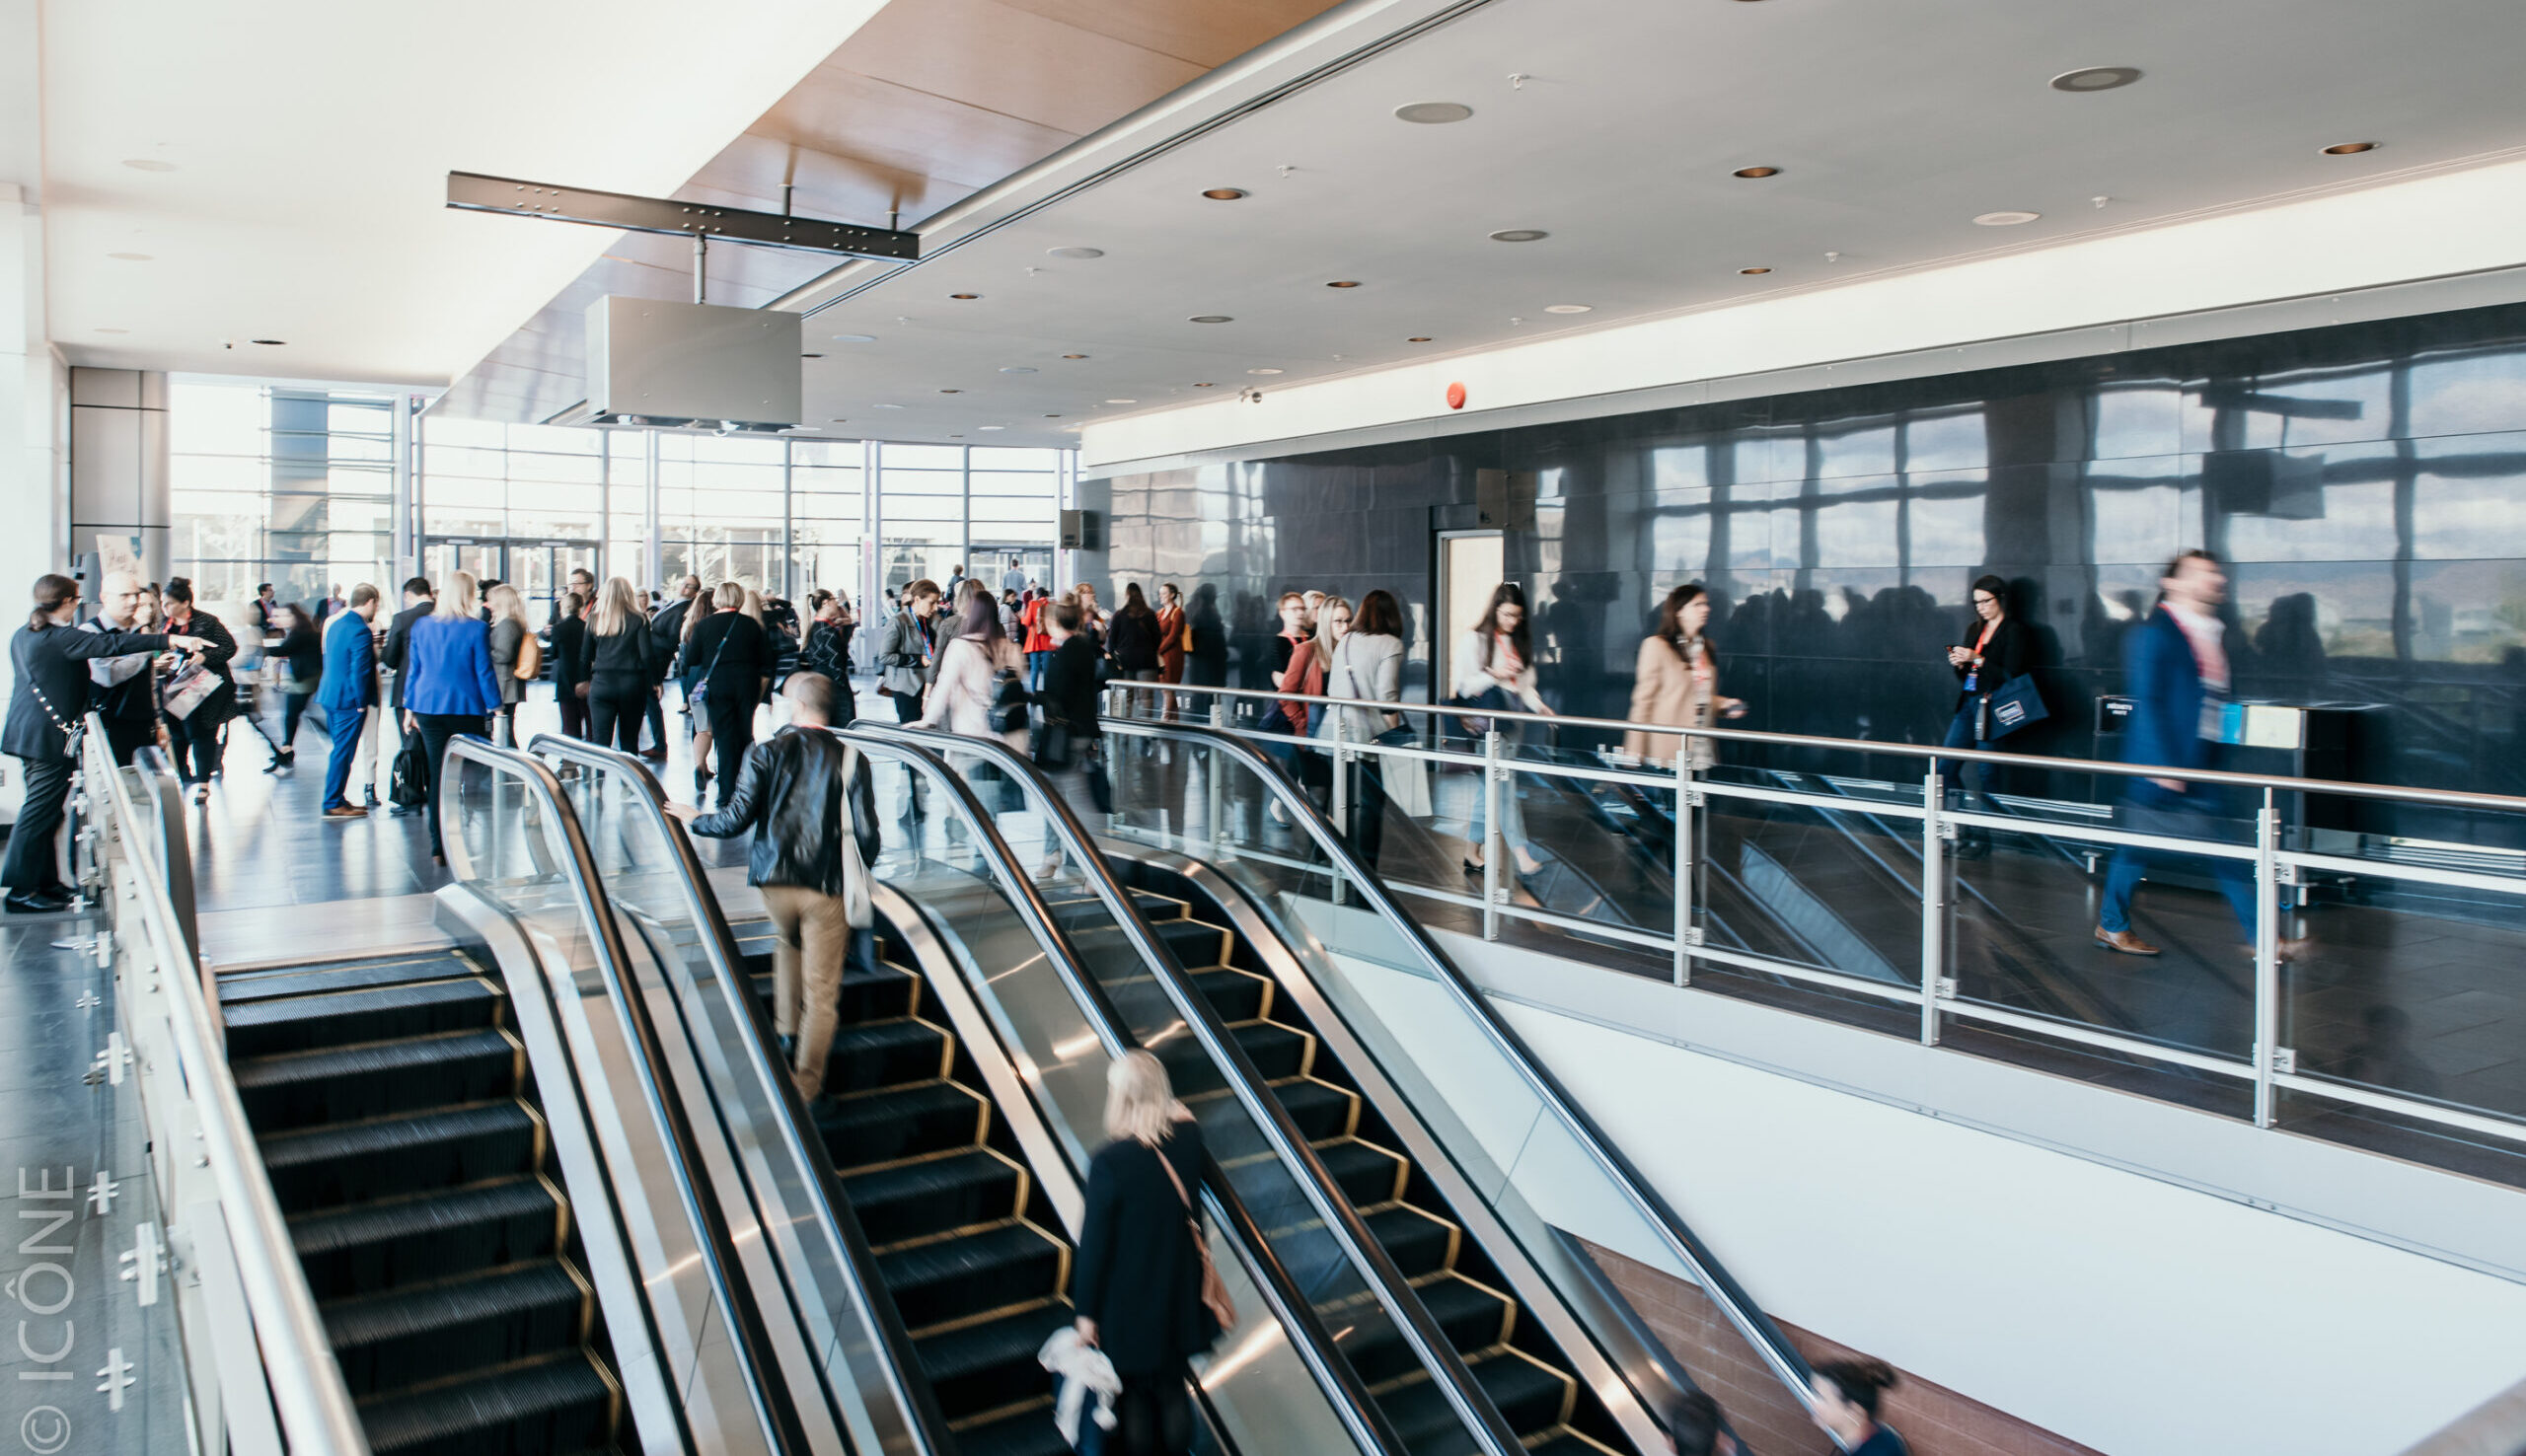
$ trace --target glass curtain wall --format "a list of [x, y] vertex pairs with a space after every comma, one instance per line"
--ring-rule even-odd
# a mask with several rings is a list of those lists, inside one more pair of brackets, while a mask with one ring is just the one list
[[203, 603], [245, 603], [264, 581], [286, 602], [320, 600], [333, 586], [389, 580], [393, 562], [395, 397], [391, 394], [180, 381], [171, 384], [172, 572], [191, 579]]

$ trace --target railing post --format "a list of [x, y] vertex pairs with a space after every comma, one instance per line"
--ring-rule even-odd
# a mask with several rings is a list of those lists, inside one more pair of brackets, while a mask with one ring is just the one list
[[2277, 923], [2278, 915], [2277, 815], [2272, 790], [2266, 787], [2257, 817], [2257, 854], [2255, 864], [2255, 1032], [2253, 1067], [2255, 1081], [2254, 1122], [2261, 1128], [2274, 1126], [2276, 1093], [2274, 1078], [2278, 1056], [2280, 998]]
[[1691, 758], [1694, 741], [1687, 737], [1680, 741], [1675, 762], [1676, 785], [1672, 829], [1672, 983], [1679, 987], [1689, 985], [1691, 957], [1694, 935], [1692, 927], [1694, 855], [1692, 836], [1694, 787]]
[[[1349, 782], [1352, 754], [1345, 742], [1343, 709], [1328, 706], [1326, 721], [1331, 730], [1330, 751], [1332, 769], [1331, 805], [1330, 818], [1337, 832], [1349, 842], [1358, 842], [1350, 818]], [[1333, 900], [1337, 906], [1346, 903], [1345, 879], [1337, 873], [1332, 880]]]
[[1485, 941], [1497, 940], [1499, 932], [1499, 907], [1505, 894], [1501, 876], [1501, 855], [1506, 837], [1501, 832], [1501, 736], [1496, 725], [1485, 733], [1482, 793], [1484, 813], [1483, 853], [1483, 934]]
[[1940, 999], [1944, 988], [1944, 858], [1943, 786], [1938, 762], [1934, 760], [1924, 778], [1924, 803], [1921, 897], [1922, 901], [1920, 990], [1921, 994], [1921, 1040], [1924, 1046], [1938, 1046], [1941, 1035]]

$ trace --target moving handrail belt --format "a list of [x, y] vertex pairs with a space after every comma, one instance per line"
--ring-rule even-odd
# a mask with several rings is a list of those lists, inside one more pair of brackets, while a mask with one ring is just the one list
[[1419, 960], [1446, 994], [1467, 1014], [1622, 1193], [1669, 1251], [1708, 1291], [1733, 1326], [1751, 1344], [1774, 1373], [1804, 1404], [1813, 1404], [1809, 1363], [1685, 1224], [1683, 1220], [1532, 1053], [1411, 914], [1394, 900], [1379, 877], [1360, 863], [1348, 843], [1267, 756], [1236, 735], [1192, 725], [1150, 722], [1119, 719], [1113, 727], [1133, 733], [1201, 743], [1232, 756], [1274, 795], [1295, 822]]
[[540, 733], [529, 743], [528, 752], [612, 774], [635, 790], [628, 797], [676, 857], [675, 883], [685, 910], [700, 929], [702, 947], [737, 1025], [751, 1027], [756, 1035], [740, 1038], [747, 1070], [785, 1112], [775, 1130], [780, 1150], [800, 1173], [814, 1202], [806, 1231], [826, 1238], [834, 1264], [843, 1271], [865, 1337], [881, 1354], [881, 1376], [897, 1407], [900, 1431], [882, 1431], [847, 1402], [838, 1402], [855, 1434], [865, 1434], [883, 1449], [896, 1450], [894, 1439], [909, 1440], [918, 1456], [933, 1456], [956, 1449], [943, 1416], [926, 1386], [905, 1382], [902, 1371], [915, 1367], [911, 1342], [890, 1300], [880, 1296], [873, 1252], [835, 1186], [830, 1160], [813, 1151], [802, 1129], [813, 1126], [793, 1078], [771, 1058], [772, 1038], [760, 1004], [749, 992], [736, 942], [715, 896], [706, 891], [706, 872], [683, 830], [665, 812], [666, 795], [644, 764], [632, 755], [557, 735]]
[[1262, 1078], [1236, 1040], [1227, 1034], [1105, 862], [1083, 825], [1030, 760], [996, 739], [967, 737], [927, 729], [861, 725], [845, 735], [884, 743], [923, 745], [982, 758], [1032, 790], [1065, 847], [1081, 866], [1093, 891], [1129, 938], [1185, 1025], [1213, 1062], [1227, 1072], [1229, 1088], [1285, 1165], [1298, 1175], [1300, 1190], [1350, 1262], [1369, 1275], [1369, 1286], [1424, 1366], [1438, 1382], [1449, 1406], [1488, 1456], [1522, 1456], [1522, 1443], [1383, 1249], [1337, 1189], [1330, 1174], [1279, 1103], [1264, 1093]]
[[[717, 1201], [702, 1195], [703, 1156], [684, 1107], [665, 1092], [660, 1069], [669, 1063], [648, 1004], [625, 973], [632, 963], [582, 830], [552, 770], [534, 756], [469, 736], [449, 740], [446, 769], [431, 790], [439, 793], [458, 776], [454, 764], [472, 761], [523, 785], [563, 837], [569, 856], [563, 873], [590, 938], [594, 962], [632, 1055], [630, 1061], [647, 1113], [665, 1138], [670, 1175], [689, 1225], [700, 1233], [700, 1263], [720, 1309], [727, 1312], [731, 1346], [766, 1436], [776, 1451], [804, 1452], [809, 1446], [795, 1412], [776, 1389], [777, 1358], [771, 1353], [761, 1317], [751, 1301], [737, 1297], [739, 1257]], [[471, 876], [463, 834], [449, 835], [451, 865], [463, 879]]]

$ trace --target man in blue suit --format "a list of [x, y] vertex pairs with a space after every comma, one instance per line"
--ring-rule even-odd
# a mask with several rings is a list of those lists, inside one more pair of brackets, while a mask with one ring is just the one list
[[377, 703], [376, 657], [371, 633], [380, 599], [375, 586], [362, 582], [352, 589], [346, 610], [335, 613], [327, 622], [323, 642], [323, 672], [317, 699], [332, 741], [322, 813], [327, 820], [350, 820], [366, 817], [367, 809], [349, 803], [345, 794], [368, 715]]
[[[2124, 637], [2124, 690], [2134, 704], [2124, 728], [2125, 762], [2179, 770], [2171, 775], [2127, 778], [2124, 830], [2172, 837], [2205, 837], [2206, 820], [2222, 806], [2219, 786], [2187, 782], [2183, 771], [2215, 769], [2220, 750], [2220, 728], [2232, 682], [2219, 608], [2227, 599], [2228, 578], [2219, 559], [2208, 551], [2194, 549], [2177, 556], [2161, 578], [2162, 597], [2156, 610]], [[2130, 896], [2159, 850], [2125, 844], [2117, 849], [2108, 874], [2096, 938], [2101, 945], [2125, 954], [2156, 957], [2162, 949], [2139, 938], [2129, 927]], [[2221, 856], [2205, 860], [2252, 944], [2258, 908], [2247, 862]]]

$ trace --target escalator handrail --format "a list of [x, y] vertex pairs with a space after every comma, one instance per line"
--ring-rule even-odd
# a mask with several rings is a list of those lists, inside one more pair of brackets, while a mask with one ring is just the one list
[[[809, 1447], [793, 1409], [775, 1397], [777, 1360], [770, 1350], [759, 1311], [740, 1299], [730, 1271], [741, 1264], [717, 1203], [703, 1196], [699, 1170], [705, 1164], [685, 1110], [667, 1094], [661, 1068], [667, 1064], [664, 1047], [646, 1002], [625, 974], [632, 961], [608, 902], [583, 831], [549, 766], [523, 751], [498, 747], [483, 739], [460, 735], [448, 741], [446, 763], [473, 762], [519, 779], [541, 802], [541, 809], [560, 832], [570, 859], [567, 880], [590, 936], [592, 957], [627, 1040], [630, 1064], [649, 1117], [662, 1133], [668, 1173], [696, 1237], [699, 1261], [729, 1329], [729, 1347], [740, 1365], [761, 1425], [775, 1451], [804, 1453]], [[450, 836], [451, 863], [461, 884], [471, 878], [470, 854], [460, 833]], [[429, 790], [442, 796], [456, 770], [443, 766]], [[455, 816], [458, 805], [441, 803], [442, 816]]]
[[1433, 978], [1473, 1021], [1622, 1192], [1672, 1256], [1693, 1273], [1730, 1321], [1802, 1403], [1812, 1408], [1812, 1370], [1805, 1358], [1692, 1232], [1665, 1199], [1506, 1022], [1412, 915], [1405, 911], [1374, 873], [1364, 867], [1339, 834], [1270, 759], [1235, 735], [1196, 725], [1112, 719], [1114, 729], [1154, 737], [1173, 735], [1227, 750], [1264, 784], [1396, 935], [1411, 947]]
[[[1016, 869], [1016, 859], [968, 783], [933, 751], [920, 744], [890, 741], [854, 727], [828, 730], [865, 752], [874, 750], [918, 769], [947, 795], [985, 852], [984, 856], [1110, 1057], [1138, 1046], [1101, 986], [1085, 972], [1083, 962], [1033, 881]], [[1264, 1276], [1257, 1283], [1293, 1338], [1293, 1345], [1322, 1386], [1336, 1392], [1335, 1411], [1364, 1449], [1385, 1456], [1401, 1456], [1404, 1446], [1347, 1360], [1334, 1355], [1335, 1343], [1309, 1304], [1214, 1158], [1206, 1170], [1206, 1193], [1215, 1216], [1235, 1230], [1247, 1256]]]
[[[371, 1450], [242, 1102], [207, 996], [194, 941], [161, 878], [138, 874], [141, 905], [168, 958], [193, 955], [192, 965], [163, 966], [160, 979], [174, 1002], [169, 1022], [185, 1087], [190, 1091], [201, 1146], [219, 1192], [238, 1273], [275, 1412], [291, 1450], [330, 1456], [365, 1456]], [[91, 711], [85, 719], [82, 776], [104, 787], [110, 815], [144, 846], [151, 828], [141, 823], [111, 754], [102, 717]]]
[[846, 1200], [836, 1198], [839, 1174], [810, 1148], [802, 1130], [814, 1124], [792, 1076], [771, 1060], [772, 1031], [738, 968], [742, 959], [715, 895], [705, 893], [706, 871], [683, 825], [667, 812], [665, 791], [645, 764], [635, 756], [557, 734], [538, 733], [527, 750], [624, 776], [640, 790], [636, 797], [676, 858], [676, 881], [733, 1015], [756, 1032], [742, 1052], [752, 1072], [784, 1111], [778, 1131], [784, 1153], [805, 1172], [821, 1232], [830, 1240], [859, 1309], [865, 1332], [881, 1351], [887, 1383], [920, 1454], [941, 1456], [957, 1449], [929, 1383], [905, 1381], [903, 1371], [919, 1368], [911, 1340], [890, 1297], [882, 1297], [875, 1256]]
[[936, 745], [940, 750], [977, 754], [1034, 791], [1058, 837], [1203, 1050], [1226, 1075], [1228, 1086], [1399, 1333], [1486, 1456], [1522, 1456], [1523, 1446], [1384, 1249], [1335, 1184], [1329, 1173], [1234, 1038], [1228, 1034], [1148, 922], [1067, 802], [1030, 761], [997, 738], [968, 737], [926, 728], [861, 724], [850, 732], [882, 743]]

